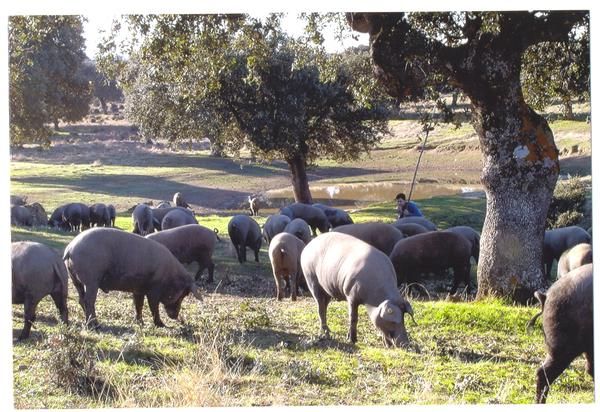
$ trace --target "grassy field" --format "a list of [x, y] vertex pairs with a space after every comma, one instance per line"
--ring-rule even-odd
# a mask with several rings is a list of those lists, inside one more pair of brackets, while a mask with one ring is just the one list
[[[58, 314], [49, 297], [39, 303], [37, 321], [30, 340], [13, 343], [14, 407], [21, 408], [159, 407], [198, 406], [466, 404], [532, 403], [535, 393], [535, 372], [545, 355], [540, 324], [527, 333], [525, 325], [539, 308], [512, 305], [498, 300], [451, 302], [444, 300], [447, 284], [438, 281], [430, 299], [410, 297], [417, 324], [406, 322], [412, 345], [408, 350], [385, 348], [361, 306], [356, 346], [346, 342], [347, 311], [345, 302], [332, 302], [327, 315], [333, 338], [320, 339], [316, 303], [306, 292], [295, 302], [278, 302], [265, 246], [261, 250], [259, 262], [238, 263], [226, 233], [228, 218], [239, 211], [246, 194], [289, 185], [285, 164], [254, 164], [245, 159], [213, 159], [203, 147], [188, 153], [153, 147], [106, 134], [126, 133], [128, 129], [73, 128], [73, 134], [56, 136], [56, 145], [45, 153], [29, 147], [13, 153], [11, 164], [11, 194], [26, 194], [46, 207], [47, 212], [67, 201], [114, 203], [119, 211], [116, 226], [131, 231], [131, 220], [125, 210], [141, 200], [170, 198], [175, 191], [193, 191], [200, 224], [218, 229], [222, 240], [215, 249], [215, 284], [202, 283], [204, 302], [186, 298], [182, 306], [183, 322], [172, 321], [162, 312], [167, 328], [154, 327], [146, 304], [143, 325], [136, 324], [131, 296], [120, 292], [100, 293], [96, 307], [101, 328], [98, 332], [85, 331], [76, 292], [71, 284], [68, 302], [71, 324], [68, 328], [57, 322]], [[363, 160], [339, 165], [325, 160], [310, 173], [311, 182], [357, 182], [402, 179], [411, 175], [415, 157], [411, 135], [415, 124], [392, 124], [395, 134]], [[472, 129], [442, 129], [434, 140], [422, 177], [449, 183], [477, 180], [480, 156]], [[419, 200], [422, 211], [441, 228], [465, 223], [481, 230], [486, 201], [455, 196], [438, 196]], [[551, 388], [548, 403], [593, 403], [593, 380], [585, 373], [584, 358], [577, 359]], [[12, 228], [12, 240], [37, 240], [61, 251], [74, 235], [43, 228]], [[582, 122], [555, 133], [558, 140], [575, 138], [584, 151], [571, 166], [581, 174], [590, 174], [583, 135], [589, 134], [589, 124]], [[352, 210], [354, 221], [395, 220], [393, 202], [380, 202]], [[13, 336], [17, 337], [22, 327], [23, 307], [13, 306]], [[268, 216], [264, 212], [257, 220], [262, 225]], [[232, 283], [219, 282], [227, 276]]]

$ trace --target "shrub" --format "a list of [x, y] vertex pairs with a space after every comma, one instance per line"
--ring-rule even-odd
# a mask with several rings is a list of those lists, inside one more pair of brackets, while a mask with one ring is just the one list
[[584, 182], [580, 178], [576, 177], [564, 180], [557, 183], [549, 209], [546, 222], [547, 228], [551, 229], [573, 225], [582, 221], [586, 194], [586, 187]]

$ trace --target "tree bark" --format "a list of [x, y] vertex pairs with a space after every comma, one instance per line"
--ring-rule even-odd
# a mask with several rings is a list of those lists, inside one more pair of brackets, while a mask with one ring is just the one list
[[563, 99], [563, 113], [565, 120], [575, 120], [575, 115], [574, 117], [572, 102], [570, 98], [566, 97], [564, 98]]
[[289, 166], [292, 177], [292, 184], [295, 201], [301, 203], [312, 204], [313, 201], [308, 182], [308, 178], [306, 172], [306, 160], [300, 156], [296, 156], [286, 160]]

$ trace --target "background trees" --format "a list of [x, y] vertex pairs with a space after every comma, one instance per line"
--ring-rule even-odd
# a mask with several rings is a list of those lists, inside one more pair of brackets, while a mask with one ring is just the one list
[[487, 211], [481, 238], [481, 254], [478, 267], [478, 296], [493, 295], [507, 296], [519, 301], [527, 300], [536, 289], [543, 287], [544, 279], [541, 267], [542, 239], [549, 205], [559, 170], [558, 153], [548, 122], [536, 113], [525, 101], [521, 81], [523, 56], [529, 47], [546, 42], [567, 41], [575, 25], [586, 24], [588, 13], [578, 12], [455, 12], [433, 13], [352, 13], [347, 16], [350, 25], [356, 30], [369, 33], [371, 50], [378, 77], [392, 95], [405, 99], [424, 95], [427, 90], [445, 82], [463, 91], [471, 101], [473, 125], [478, 135], [484, 160], [482, 178], [487, 197]]
[[91, 89], [81, 69], [85, 58], [82, 30], [82, 19], [78, 16], [11, 16], [9, 20], [9, 97], [10, 119], [10, 145], [18, 145], [28, 142], [49, 144], [49, 132], [45, 124], [54, 123], [57, 127], [59, 120], [72, 121], [80, 119], [87, 114], [91, 97]]
[[[288, 38], [280, 26], [278, 14], [261, 20], [239, 15], [167, 15], [163, 16], [130, 16], [127, 20], [131, 28], [139, 37], [139, 45], [131, 48], [131, 58], [122, 73], [128, 115], [144, 134], [167, 138], [172, 141], [208, 137], [217, 148], [235, 154], [246, 148], [256, 157], [266, 160], [283, 159], [289, 164], [296, 201], [312, 202], [305, 168], [320, 156], [343, 160], [354, 158], [369, 150], [387, 130], [387, 111], [383, 100], [374, 91], [372, 77], [363, 75], [368, 66], [366, 53], [342, 56], [330, 55], [303, 42]], [[104, 62], [110, 53], [104, 52]]]

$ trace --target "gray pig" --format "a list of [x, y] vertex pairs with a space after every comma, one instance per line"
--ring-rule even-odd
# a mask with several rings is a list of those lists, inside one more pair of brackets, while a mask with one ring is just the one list
[[259, 263], [259, 252], [262, 242], [262, 237], [259, 225], [254, 219], [246, 215], [234, 215], [228, 223], [228, 233], [237, 255], [239, 263], [242, 263], [246, 261], [246, 247], [250, 247], [254, 251], [255, 257], [255, 261]]
[[298, 287], [303, 277], [300, 261], [301, 254], [306, 244], [291, 233], [278, 233], [271, 241], [268, 252], [271, 263], [276, 286], [276, 292], [277, 300], [282, 300], [285, 295], [285, 289], [289, 286], [291, 293], [291, 301], [297, 300]]
[[398, 221], [391, 224], [391, 225], [402, 232], [406, 237], [412, 236], [423, 233], [431, 231], [423, 226], [416, 223], [402, 223]]
[[213, 282], [214, 268], [212, 257], [215, 248], [216, 236], [215, 232], [197, 224], [190, 224], [150, 234], [146, 237], [162, 244], [168, 248], [171, 252], [181, 263], [188, 264], [193, 262], [197, 262], [199, 266], [198, 270], [195, 276], [195, 280], [198, 281], [204, 269], [208, 269], [208, 278], [207, 282]]
[[263, 237], [268, 245], [272, 238], [277, 234], [283, 232], [286, 226], [291, 220], [288, 216], [284, 215], [270, 215], [263, 226]]
[[191, 293], [198, 299], [201, 299], [197, 285], [182, 265], [164, 245], [152, 240], [113, 228], [93, 228], [78, 235], [67, 245], [63, 257], [70, 277], [79, 295], [79, 302], [84, 310], [87, 324], [94, 328], [98, 326], [95, 309], [98, 288], [106, 293], [113, 290], [133, 293], [137, 321], [141, 322], [144, 297], [146, 297], [156, 326], [160, 327], [164, 326], [159, 315], [159, 303], [163, 304], [169, 317], [174, 320], [178, 318], [183, 298]]
[[413, 312], [410, 304], [401, 297], [396, 286], [396, 277], [390, 259], [382, 252], [360, 240], [342, 233], [331, 232], [318, 236], [305, 247], [301, 256], [301, 265], [308, 286], [318, 306], [321, 329], [327, 336], [330, 332], [326, 320], [327, 307], [331, 299], [347, 301], [350, 316], [348, 337], [354, 344], [357, 340], [358, 305], [364, 304], [371, 321], [380, 332], [386, 345], [404, 346], [408, 344], [409, 340], [404, 323], [404, 314], [408, 313], [412, 316]]
[[404, 238], [404, 234], [399, 230], [389, 224], [378, 222], [371, 222], [367, 223], [363, 223], [340, 226], [331, 231], [348, 234], [366, 242], [389, 256], [393, 249], [395, 244], [400, 240]]
[[35, 320], [35, 313], [36, 307], [40, 300], [47, 295], [51, 296], [59, 312], [62, 321], [68, 324], [67, 294], [68, 296], [67, 273], [65, 266], [58, 253], [46, 245], [35, 242], [24, 241], [11, 243], [12, 283], [12, 304], [24, 304], [24, 327], [18, 339], [20, 340], [28, 338], [32, 324]]
[[463, 236], [470, 242], [471, 246], [471, 255], [475, 260], [475, 262], [478, 262], [479, 255], [480, 249], [480, 234], [472, 228], [468, 226], [456, 226], [447, 229], [444, 231], [456, 233]]
[[326, 233], [331, 229], [331, 225], [324, 212], [320, 209], [311, 205], [302, 203], [294, 203], [284, 207], [279, 212], [291, 218], [289, 219], [300, 218], [307, 222], [311, 228], [314, 236], [317, 236], [316, 229], [318, 229], [322, 233]]
[[32, 226], [44, 226], [48, 224], [48, 217], [46, 211], [40, 203], [35, 202], [24, 206], [31, 212], [32, 220]]
[[578, 226], [569, 226], [566, 227], [545, 231], [543, 246], [543, 268], [548, 279], [550, 276], [554, 260], [559, 260], [563, 252], [572, 247], [580, 243], [591, 243], [591, 236], [582, 228]]
[[288, 223], [284, 229], [284, 232], [292, 234], [302, 241], [307, 244], [312, 240], [311, 234], [311, 230], [307, 222], [300, 218], [295, 218]]
[[178, 193], [175, 193], [173, 198], [173, 202], [176, 206], [186, 208], [191, 209], [191, 208], [187, 202], [185, 200], [183, 196], [180, 192], [176, 192]]
[[[79, 203], [68, 203], [63, 210], [62, 219], [63, 224], [65, 228], [70, 231], [80, 231], [84, 229], [83, 219], [83, 215], [84, 211]], [[89, 208], [88, 211], [89, 214]]]
[[110, 215], [108, 210], [105, 204], [101, 203], [96, 203], [90, 206], [89, 205], [90, 219], [90, 225], [91, 227], [95, 226], [99, 226], [110, 227]]
[[444, 269], [452, 268], [454, 273], [454, 280], [451, 294], [455, 293], [461, 281], [465, 283], [467, 290], [471, 290], [470, 275], [470, 267], [471, 245], [469, 241], [461, 235], [451, 232], [435, 231], [408, 237], [397, 242], [390, 256], [392, 262], [397, 275], [398, 285], [404, 282], [410, 283], [418, 280], [418, 275], [422, 273], [441, 273]]
[[436, 231], [437, 229], [436, 225], [430, 221], [423, 217], [415, 216], [407, 216], [409, 217], [404, 217], [397, 220], [396, 223], [402, 224], [407, 223], [416, 223], [424, 227], [430, 231]]
[[320, 209], [324, 212], [332, 227], [333, 228], [344, 225], [353, 224], [353, 220], [347, 212], [341, 209], [332, 207], [318, 203], [314, 203], [312, 206]]
[[111, 204], [107, 205], [107, 207], [109, 214], [110, 223], [109, 226], [111, 227], [115, 227], [116, 214], [116, 210], [114, 206]]
[[196, 218], [185, 211], [179, 208], [175, 208], [166, 214], [162, 220], [161, 226], [161, 230], [165, 230], [174, 228], [185, 225], [192, 224], [197, 224]]
[[158, 231], [162, 229], [162, 222], [165, 216], [170, 212], [174, 210], [179, 210], [183, 211], [193, 217], [194, 216], [194, 212], [188, 209], [181, 207], [166, 207], [164, 208], [151, 208], [152, 215], [154, 227]]
[[134, 209], [132, 213], [133, 227], [133, 233], [138, 234], [144, 236], [153, 232], [155, 227], [153, 220], [153, 212], [150, 207], [144, 204], [138, 204]]
[[[593, 264], [587, 264], [576, 269], [558, 280], [551, 286], [546, 295], [539, 292], [534, 293], [542, 305], [542, 322], [547, 354], [543, 364], [537, 371], [536, 403], [545, 403], [551, 385], [576, 357], [583, 353], [587, 361], [586, 370], [593, 377], [594, 372], [593, 317]], [[532, 320], [539, 317], [539, 313]]]
[[559, 278], [579, 267], [592, 262], [593, 259], [592, 246], [586, 243], [581, 243], [564, 252], [558, 262], [557, 278]]
[[24, 206], [16, 205], [18, 206], [11, 206], [10, 212], [11, 216], [11, 225], [22, 226], [33, 226], [33, 218], [32, 214], [30, 210]]

